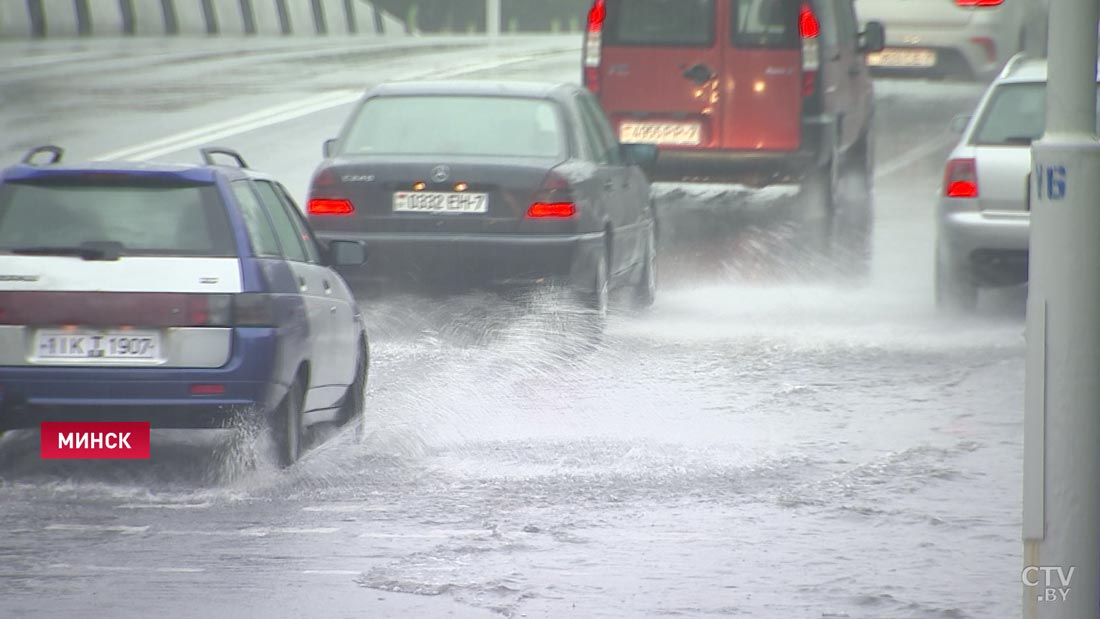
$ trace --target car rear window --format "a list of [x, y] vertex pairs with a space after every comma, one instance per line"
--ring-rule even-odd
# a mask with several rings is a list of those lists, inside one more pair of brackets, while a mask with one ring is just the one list
[[730, 35], [735, 46], [745, 48], [800, 48], [799, 22], [800, 0], [732, 0]]
[[144, 181], [95, 181], [53, 178], [11, 182], [0, 185], [0, 251], [40, 247], [78, 248], [88, 243], [119, 243], [123, 255], [192, 256], [235, 256], [236, 252], [226, 213], [215, 186]]
[[519, 157], [560, 157], [565, 149], [565, 134], [556, 103], [544, 99], [494, 96], [389, 96], [369, 99], [358, 111], [343, 142], [342, 152], [354, 154], [401, 155], [469, 155]]
[[608, 2], [603, 40], [604, 45], [625, 46], [709, 47], [714, 44], [715, 0], [619, 0]]
[[[1046, 82], [1029, 82], [1027, 83], [1008, 83], [997, 86], [991, 95], [971, 140], [974, 145], [1025, 145], [1042, 137], [1045, 131], [1046, 109]], [[1097, 111], [1100, 119], [1100, 86], [1098, 86]]]

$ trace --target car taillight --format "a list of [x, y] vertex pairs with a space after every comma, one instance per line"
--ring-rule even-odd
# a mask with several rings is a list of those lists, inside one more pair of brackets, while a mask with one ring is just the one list
[[572, 197], [571, 187], [567, 179], [555, 171], [550, 171], [539, 189], [535, 194], [526, 215], [529, 218], [572, 218], [576, 213], [576, 207]]
[[106, 292], [5, 291], [0, 291], [0, 324], [30, 326], [69, 324], [88, 326], [113, 326], [130, 325], [142, 328], [264, 326], [277, 326], [275, 296], [259, 293], [219, 294]]
[[962, 198], [975, 198], [979, 196], [979, 191], [975, 159], [971, 158], [949, 160], [946, 165], [944, 180], [944, 193], [945, 197]]
[[801, 7], [799, 19], [799, 29], [802, 46], [802, 93], [804, 97], [810, 96], [815, 92], [819, 65], [819, 43], [820, 25], [809, 3], [804, 2]]
[[584, 79], [585, 85], [592, 93], [598, 93], [600, 89], [600, 74], [599, 69], [601, 61], [602, 32], [606, 14], [605, 0], [596, 0], [589, 12], [584, 51]]
[[309, 200], [307, 209], [309, 215], [348, 215], [354, 213], [354, 206], [349, 200], [343, 199], [335, 199], [313, 198]]
[[955, 5], [962, 7], [989, 7], [1000, 6], [1004, 0], [955, 0]]

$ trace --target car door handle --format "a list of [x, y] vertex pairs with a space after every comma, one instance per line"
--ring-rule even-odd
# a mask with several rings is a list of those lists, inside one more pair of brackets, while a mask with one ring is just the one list
[[682, 76], [699, 85], [703, 85], [718, 76], [713, 70], [703, 63], [698, 63], [683, 71]]
[[330, 295], [332, 294], [332, 288], [328, 280], [323, 280], [323, 286], [325, 293], [325, 294]]
[[337, 307], [335, 306], [330, 306], [330, 312], [331, 314], [335, 314], [337, 311]]
[[300, 276], [298, 278], [299, 289], [304, 292], [308, 290], [308, 287], [304, 278]]

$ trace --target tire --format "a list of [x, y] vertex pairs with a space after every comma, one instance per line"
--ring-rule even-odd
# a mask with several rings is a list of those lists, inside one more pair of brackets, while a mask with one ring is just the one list
[[272, 422], [277, 461], [280, 467], [286, 468], [297, 462], [303, 453], [304, 429], [302, 410], [304, 397], [304, 388], [301, 377], [296, 377], [279, 406], [275, 409]]
[[610, 294], [609, 272], [606, 247], [596, 258], [588, 274], [581, 281], [576, 292], [581, 306], [581, 322], [578, 326], [582, 333], [587, 334], [593, 341], [597, 341], [601, 338], [606, 326]]
[[874, 212], [873, 187], [873, 137], [869, 128], [852, 148], [844, 167], [842, 189], [833, 214], [830, 253], [838, 275], [842, 280], [861, 283], [869, 277], [871, 268]]
[[656, 298], [657, 276], [657, 260], [656, 235], [654, 227], [651, 225], [647, 234], [646, 245], [643, 257], [641, 275], [634, 291], [634, 306], [638, 309], [644, 309], [652, 306]]
[[943, 311], [955, 313], [971, 313], [976, 309], [979, 291], [977, 285], [957, 269], [948, 264], [942, 250], [938, 248], [935, 266], [935, 300], [937, 308]]
[[811, 171], [803, 181], [798, 197], [798, 211], [794, 216], [799, 229], [796, 238], [796, 255], [801, 254], [811, 266], [823, 257], [828, 258], [832, 241], [832, 230], [837, 201], [835, 177], [836, 173], [834, 163], [828, 163]]

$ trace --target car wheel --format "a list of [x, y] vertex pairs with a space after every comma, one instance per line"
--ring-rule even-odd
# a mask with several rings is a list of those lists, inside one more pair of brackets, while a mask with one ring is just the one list
[[802, 183], [798, 197], [798, 212], [795, 216], [799, 230], [796, 237], [798, 245], [794, 248], [797, 253], [803, 255], [812, 263], [817, 262], [820, 257], [828, 255], [832, 239], [832, 230], [837, 200], [837, 189], [835, 165], [831, 163], [812, 170]]
[[282, 401], [276, 409], [272, 422], [278, 462], [281, 467], [288, 467], [297, 462], [303, 452], [304, 432], [303, 416], [302, 412], [304, 395], [304, 388], [301, 378], [297, 377], [288, 390]]
[[639, 281], [635, 289], [634, 303], [637, 308], [642, 309], [650, 307], [655, 302], [657, 282], [657, 260], [656, 235], [653, 226], [650, 226], [641, 265], [642, 271]]
[[364, 339], [360, 339], [359, 353], [357, 357], [355, 373], [352, 384], [348, 388], [342, 402], [339, 417], [341, 425], [349, 423], [358, 423], [357, 432], [357, 438], [363, 438], [365, 431], [365, 392], [367, 384], [369, 369], [369, 350], [368, 345]]
[[937, 309], [954, 312], [969, 313], [974, 311], [977, 305], [979, 291], [977, 285], [956, 268], [948, 265], [942, 251], [938, 251], [935, 266], [935, 298]]
[[609, 273], [606, 247], [594, 258], [594, 263], [586, 277], [582, 279], [578, 285], [577, 294], [579, 298], [582, 313], [579, 317], [582, 321], [583, 325], [578, 325], [582, 332], [589, 334], [592, 338], [599, 339], [606, 325], [610, 293]]

